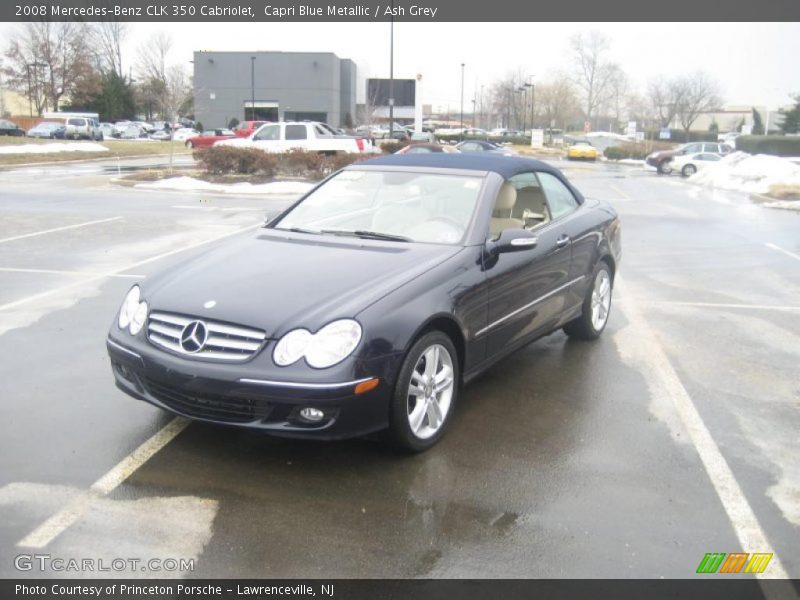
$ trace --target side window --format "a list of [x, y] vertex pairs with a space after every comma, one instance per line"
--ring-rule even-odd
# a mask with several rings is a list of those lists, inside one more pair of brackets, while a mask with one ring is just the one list
[[73, 119], [69, 119], [68, 124], [72, 126], [80, 126], [84, 125], [84, 121], [82, 119], [72, 118]]
[[462, 150], [470, 152], [482, 150], [477, 144], [468, 142], [462, 145]]
[[551, 217], [554, 220], [568, 214], [573, 211], [578, 207], [578, 203], [571, 191], [556, 177], [548, 173], [539, 173], [538, 177], [545, 194], [550, 211]]
[[287, 125], [286, 128], [285, 140], [303, 140], [307, 139], [307, 133], [305, 125]]
[[280, 125], [271, 125], [269, 126], [265, 126], [259, 130], [257, 134], [254, 137], [255, 140], [276, 140], [280, 139]]
[[702, 150], [702, 144], [698, 143], [694, 143], [688, 145], [685, 150], [685, 154], [691, 154], [695, 153], [703, 151]]

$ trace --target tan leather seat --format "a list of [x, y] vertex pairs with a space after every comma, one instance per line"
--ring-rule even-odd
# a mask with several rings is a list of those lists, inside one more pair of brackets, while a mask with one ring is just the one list
[[501, 187], [497, 197], [493, 213], [490, 224], [490, 231], [493, 238], [497, 238], [504, 229], [521, 229], [525, 225], [523, 220], [511, 217], [517, 198], [517, 191], [512, 184], [508, 182], [504, 182]]
[[549, 212], [543, 190], [539, 187], [528, 186], [517, 190], [517, 199], [512, 214], [513, 217], [523, 220], [526, 228], [532, 228], [550, 221]]

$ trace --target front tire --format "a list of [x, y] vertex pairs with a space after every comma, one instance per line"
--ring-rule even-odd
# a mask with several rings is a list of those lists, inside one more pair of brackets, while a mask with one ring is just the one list
[[668, 175], [672, 173], [672, 168], [669, 164], [669, 160], [666, 160], [659, 163], [657, 167], [657, 173], [664, 175]]
[[593, 340], [598, 338], [605, 328], [610, 313], [613, 287], [613, 281], [609, 267], [606, 262], [600, 261], [592, 273], [592, 283], [587, 291], [582, 307], [581, 315], [563, 327], [564, 332], [571, 338], [582, 340]]
[[444, 433], [455, 407], [459, 389], [460, 369], [457, 352], [450, 338], [440, 331], [431, 331], [417, 340], [406, 355], [397, 378], [390, 408], [389, 431], [396, 445], [409, 452], [422, 452], [437, 443]]

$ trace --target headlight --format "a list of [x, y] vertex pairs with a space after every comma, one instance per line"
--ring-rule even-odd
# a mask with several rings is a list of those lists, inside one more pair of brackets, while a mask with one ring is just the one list
[[146, 302], [142, 301], [138, 306], [131, 320], [129, 328], [131, 335], [136, 335], [142, 328], [146, 320], [148, 307]]
[[288, 366], [303, 357], [310, 341], [314, 336], [308, 331], [304, 329], [296, 329], [283, 336], [276, 346], [273, 355], [273, 359], [276, 364], [280, 366]]
[[123, 302], [119, 313], [118, 322], [120, 329], [124, 329], [128, 327], [139, 305], [140, 299], [140, 289], [138, 285], [134, 285], [127, 294]]
[[307, 364], [315, 368], [327, 368], [340, 362], [350, 354], [358, 344], [361, 338], [361, 327], [355, 320], [340, 320], [328, 324], [315, 334], [312, 342], [309, 346], [305, 355]]
[[360, 323], [350, 319], [343, 319], [327, 324], [314, 335], [304, 329], [296, 329], [283, 336], [276, 346], [273, 355], [274, 362], [280, 366], [288, 366], [304, 356], [308, 365], [314, 368], [327, 368], [340, 362], [352, 353], [360, 341], [362, 334]]

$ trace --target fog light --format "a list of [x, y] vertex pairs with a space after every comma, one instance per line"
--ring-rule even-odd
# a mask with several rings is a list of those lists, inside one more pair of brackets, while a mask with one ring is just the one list
[[301, 417], [309, 421], [314, 422], [318, 422], [324, 419], [325, 415], [323, 411], [319, 409], [310, 407], [305, 407], [300, 412]]

